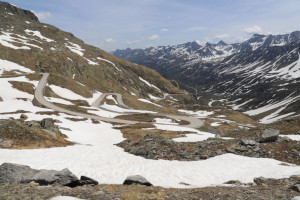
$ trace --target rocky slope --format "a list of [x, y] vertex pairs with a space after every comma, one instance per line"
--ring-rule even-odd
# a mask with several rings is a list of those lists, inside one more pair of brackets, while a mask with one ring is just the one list
[[[142, 106], [142, 102], [137, 101], [132, 97], [137, 97], [149, 99], [149, 95], [163, 97], [163, 93], [180, 93], [180, 91], [155, 71], [145, 67], [137, 65], [116, 57], [96, 47], [86, 44], [72, 34], [61, 30], [48, 24], [44, 24], [39, 22], [37, 17], [30, 11], [24, 10], [8, 3], [0, 2], [0, 57], [2, 63], [1, 67], [3, 68], [6, 61], [11, 61], [22, 66], [24, 66], [36, 72], [47, 72], [51, 73], [50, 83], [69, 89], [76, 93], [88, 98], [96, 91], [107, 92], [116, 92], [124, 94], [125, 101], [130, 105], [135, 106]], [[0, 70], [6, 75], [17, 74], [17, 72], [5, 69]]]
[[[132, 50], [130, 49], [114, 51], [115, 55], [133, 62], [145, 65], [156, 70], [165, 76], [176, 80], [194, 88], [195, 89], [189, 89], [202, 99], [211, 96], [211, 99], [216, 100], [221, 99], [234, 109], [238, 109], [244, 111], [256, 110], [246, 113], [250, 115], [258, 115], [258, 119], [262, 122], [270, 123], [277, 120], [275, 117], [295, 116], [299, 114], [299, 101], [300, 93], [299, 89], [300, 71], [300, 32], [296, 31], [289, 34], [283, 35], [260, 35], [256, 34], [247, 41], [237, 44], [227, 44], [222, 41], [216, 44], [211, 44], [207, 43], [203, 46], [196, 42], [187, 43], [175, 46], [171, 46]], [[272, 112], [274, 115], [268, 117]], [[260, 110], [254, 109], [263, 108]]]

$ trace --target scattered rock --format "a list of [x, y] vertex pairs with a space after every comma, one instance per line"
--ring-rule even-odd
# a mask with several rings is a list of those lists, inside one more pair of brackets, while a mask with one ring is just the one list
[[0, 138], [0, 143], [4, 140]]
[[263, 177], [257, 177], [259, 178], [254, 178], [254, 182], [258, 185], [265, 185], [267, 183], [268, 179]]
[[33, 121], [31, 121], [27, 123], [27, 125], [28, 127], [40, 129], [41, 128], [41, 124], [39, 122]]
[[46, 118], [41, 121], [41, 125], [42, 127], [48, 129], [46, 128], [50, 128], [54, 127], [54, 122], [52, 118]]
[[297, 185], [293, 185], [290, 189], [294, 190], [292, 191], [300, 192], [300, 184], [295, 184]]
[[161, 144], [166, 145], [173, 144], [174, 142], [172, 139], [166, 138], [161, 140]]
[[245, 152], [249, 150], [250, 149], [246, 149], [248, 148], [244, 146], [240, 146], [235, 149], [236, 151]]
[[241, 144], [247, 146], [248, 145], [253, 146], [257, 144], [254, 140], [242, 139], [240, 141]]
[[189, 186], [190, 184], [183, 182], [178, 183], [181, 185]]
[[243, 184], [239, 181], [237, 180], [236, 180], [231, 180], [223, 183], [225, 184], [238, 185], [236, 186], [241, 185]]
[[0, 96], [0, 102], [4, 101], [3, 100]]
[[58, 136], [57, 135], [56, 133], [50, 130], [44, 129], [42, 130], [44, 131], [50, 135], [54, 137]]
[[12, 147], [14, 142], [11, 140], [4, 140], [0, 139], [2, 140], [0, 143], [0, 147], [6, 149], [11, 148]]
[[235, 153], [235, 149], [233, 147], [229, 147], [225, 150], [229, 153]]
[[132, 176], [128, 176], [124, 182], [123, 185], [129, 185], [136, 184], [141, 185], [152, 186], [152, 185], [147, 179], [142, 176], [138, 175], [134, 175]]
[[289, 179], [291, 179], [295, 181], [298, 181], [296, 182], [300, 184], [300, 175], [293, 175], [289, 177], [291, 178]]
[[133, 147], [129, 152], [135, 155], [138, 155], [145, 156], [149, 153], [148, 152], [146, 149], [138, 147]]
[[95, 180], [91, 178], [85, 176], [81, 176], [80, 180], [75, 181], [67, 185], [68, 186], [73, 188], [74, 187], [88, 185], [98, 185], [98, 182]]
[[28, 166], [8, 163], [5, 163], [0, 166], [0, 183], [29, 183], [33, 181], [39, 184], [40, 185], [56, 185], [65, 186], [73, 182], [78, 181], [78, 178], [71, 172], [67, 169], [64, 169], [60, 171], [52, 170], [38, 170], [32, 169]]
[[32, 181], [28, 184], [33, 187], [39, 186], [39, 183], [37, 183], [33, 181]]
[[260, 142], [264, 143], [267, 142], [274, 142], [278, 139], [280, 131], [275, 129], [266, 129], [263, 133], [261, 137]]
[[20, 117], [20, 119], [28, 119], [28, 116], [24, 114], [21, 114]]

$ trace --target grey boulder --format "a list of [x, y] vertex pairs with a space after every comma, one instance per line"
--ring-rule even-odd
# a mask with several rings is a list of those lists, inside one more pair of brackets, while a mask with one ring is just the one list
[[254, 140], [246, 139], [241, 139], [240, 143], [243, 145], [247, 146], [250, 145], [248, 146], [252, 146], [256, 145], [256, 142]]
[[138, 175], [131, 175], [133, 176], [128, 176], [124, 182], [123, 181], [123, 185], [129, 185], [136, 184], [141, 185], [152, 186], [152, 185], [147, 179], [142, 176]]
[[67, 185], [68, 186], [73, 188], [78, 186], [89, 185], [98, 185], [98, 181], [95, 180], [89, 177], [83, 176], [81, 176], [80, 180], [74, 181]]
[[274, 142], [278, 139], [280, 131], [275, 129], [266, 129], [263, 133], [260, 140], [261, 143], [270, 142]]
[[28, 166], [8, 163], [5, 163], [0, 166], [0, 183], [29, 183], [33, 181], [40, 184], [41, 185], [58, 185], [65, 186], [75, 181], [78, 181], [78, 178], [71, 172], [67, 169], [64, 169], [60, 171], [52, 170], [40, 170], [32, 169]]
[[46, 129], [49, 128], [50, 128], [54, 127], [54, 123], [53, 119], [50, 118], [46, 118], [41, 121], [41, 126]]

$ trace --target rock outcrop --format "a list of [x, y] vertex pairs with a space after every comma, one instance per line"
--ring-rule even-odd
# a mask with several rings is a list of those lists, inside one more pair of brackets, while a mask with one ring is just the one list
[[5, 163], [0, 166], [0, 183], [29, 183], [33, 181], [39, 184], [40, 185], [56, 185], [65, 186], [74, 182], [78, 181], [78, 179], [72, 172], [67, 169], [64, 169], [60, 171], [52, 170], [39, 170], [33, 169], [28, 166], [9, 163]]
[[274, 129], [266, 129], [263, 133], [260, 140], [261, 143], [268, 142], [275, 142], [278, 138], [279, 136], [279, 132], [281, 131]]
[[136, 184], [141, 185], [152, 186], [152, 185], [147, 179], [142, 176], [138, 175], [131, 175], [133, 176], [128, 176], [124, 182], [123, 185], [129, 185]]

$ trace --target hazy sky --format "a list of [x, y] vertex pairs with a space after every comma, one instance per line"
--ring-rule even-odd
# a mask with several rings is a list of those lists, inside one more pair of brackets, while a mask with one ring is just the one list
[[107, 51], [112, 51], [116, 49], [133, 48], [145, 48], [150, 46], [171, 45], [197, 40], [203, 43], [207, 42], [216, 42], [221, 39], [229, 43], [242, 41], [250, 37], [253, 33], [272, 34], [282, 34], [300, 29], [300, 0], [6, 0], [9, 2], [25, 9], [34, 11], [42, 22], [51, 24], [61, 29], [72, 33], [87, 43], [98, 47]]

